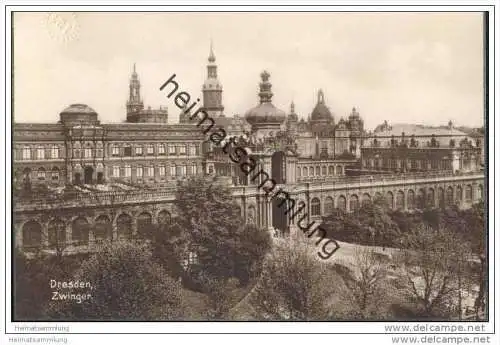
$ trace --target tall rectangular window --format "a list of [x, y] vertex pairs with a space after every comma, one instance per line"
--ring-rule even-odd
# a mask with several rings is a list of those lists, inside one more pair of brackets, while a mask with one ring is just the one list
[[135, 155], [137, 156], [141, 156], [143, 154], [143, 150], [142, 146], [139, 146], [135, 148]]
[[120, 175], [120, 167], [118, 166], [113, 166], [113, 177], [119, 177]]
[[179, 155], [186, 155], [186, 145], [180, 145], [179, 148]]
[[177, 172], [176, 166], [170, 166], [170, 175], [172, 176], [176, 176], [176, 172]]
[[161, 176], [165, 176], [165, 166], [159, 166], [159, 175]]
[[131, 157], [132, 155], [132, 148], [131, 146], [128, 146], [124, 147], [124, 156], [127, 157]]
[[165, 155], [165, 145], [161, 144], [158, 147], [158, 154], [161, 155]]
[[59, 157], [59, 147], [57, 146], [52, 146], [51, 151], [51, 158], [54, 159], [58, 159]]
[[154, 167], [152, 166], [150, 166], [146, 168], [146, 176], [150, 177], [154, 177]]
[[148, 145], [147, 148], [147, 155], [154, 155], [154, 149], [153, 145]]
[[172, 145], [169, 145], [168, 148], [169, 155], [176, 155], [176, 146]]
[[92, 156], [92, 149], [90, 148], [85, 148], [84, 151], [84, 157], [87, 158], [91, 158]]
[[112, 149], [112, 156], [119, 156], [120, 152], [120, 148], [117, 146], [113, 146]]
[[136, 176], [142, 178], [143, 174], [143, 167], [137, 167], [136, 170]]
[[22, 156], [23, 160], [30, 160], [31, 158], [31, 149], [28, 147], [24, 147], [22, 153], [23, 151]]
[[131, 167], [130, 165], [126, 165], [125, 168], [125, 177], [130, 177], [131, 175]]
[[40, 160], [44, 159], [44, 154], [45, 156], [44, 149], [43, 147], [39, 147], [38, 149], [37, 147], [37, 159]]
[[192, 156], [196, 156], [197, 154], [196, 146], [194, 145], [190, 145], [189, 150], [189, 155]]

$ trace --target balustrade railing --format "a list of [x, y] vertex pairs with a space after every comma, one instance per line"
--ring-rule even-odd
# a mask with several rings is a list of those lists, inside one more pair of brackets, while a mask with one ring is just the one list
[[428, 179], [444, 177], [472, 176], [481, 174], [481, 171], [464, 172], [454, 173], [447, 171], [437, 171], [433, 172], [403, 173], [380, 174], [357, 176], [316, 176], [302, 177], [298, 179], [298, 182], [318, 182], [351, 183], [384, 182], [399, 180], [404, 180], [424, 178]]
[[[14, 198], [14, 209], [36, 209], [51, 208], [64, 205], [110, 205], [134, 202], [157, 201], [165, 200], [174, 196], [177, 187], [164, 187], [154, 190], [111, 191], [98, 191], [85, 193], [81, 192], [77, 192], [52, 196], [38, 199], [28, 199]], [[446, 172], [426, 172], [399, 174], [383, 175], [370, 175], [350, 177], [351, 176], [343, 176], [329, 177], [321, 176], [299, 179], [297, 185], [308, 183], [329, 184], [333, 183], [340, 184], [346, 184], [381, 183], [395, 181], [403, 181], [415, 179], [435, 179], [445, 177], [476, 176], [482, 173], [475, 171], [473, 172], [454, 173]], [[233, 192], [237, 194], [242, 192], [247, 188], [257, 188], [257, 186], [241, 186], [233, 186]]]
[[113, 192], [106, 192], [98, 191], [85, 193], [81, 192], [74, 192], [66, 194], [56, 194], [42, 198], [26, 199], [14, 198], [14, 208], [21, 208], [28, 207], [33, 208], [41, 208], [49, 206], [58, 205], [70, 204], [74, 203], [86, 205], [90, 205], [94, 204], [101, 205], [138, 201], [151, 200], [159, 200], [171, 197], [175, 194], [176, 187], [168, 187], [155, 190], [111, 191]]

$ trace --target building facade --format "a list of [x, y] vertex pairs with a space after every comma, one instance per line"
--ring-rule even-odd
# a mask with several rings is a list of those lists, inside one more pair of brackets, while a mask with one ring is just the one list
[[[15, 123], [13, 130], [13, 183], [15, 191], [41, 186], [53, 190], [72, 188], [77, 192], [68, 202], [44, 199], [14, 202], [14, 225], [17, 246], [24, 247], [51, 246], [60, 232], [67, 243], [87, 245], [95, 240], [129, 238], [150, 223], [165, 223], [175, 214], [174, 199], [176, 181], [196, 175], [211, 176], [228, 183], [245, 220], [265, 228], [289, 232], [296, 221], [283, 213], [279, 199], [271, 199], [259, 186], [265, 183], [266, 175], [246, 176], [221, 147], [213, 144], [197, 125], [199, 121], [186, 110], [181, 111], [178, 124], [169, 124], [167, 108], [144, 108], [139, 77], [134, 66], [130, 81], [124, 123], [102, 124], [97, 112], [86, 104], [72, 104], [62, 111], [58, 123]], [[295, 208], [308, 214], [307, 221], [321, 219], [336, 207], [353, 212], [364, 202], [378, 196], [386, 198], [390, 207], [409, 211], [427, 206], [457, 205], [467, 207], [485, 197], [485, 186], [480, 139], [474, 139], [450, 125], [445, 128], [382, 124], [372, 134], [365, 131], [363, 118], [355, 107], [347, 117], [336, 121], [326, 102], [323, 91], [319, 90], [316, 103], [306, 121], [296, 113], [293, 101], [288, 113], [274, 106], [270, 73], [261, 72], [257, 105], [246, 111], [243, 116], [225, 116], [223, 102], [223, 89], [218, 76], [215, 55], [211, 46], [207, 67], [207, 75], [202, 87], [204, 109], [219, 127], [224, 128], [237, 145], [244, 148], [257, 165], [256, 171], [263, 171], [296, 200]], [[65, 216], [52, 217], [54, 208], [67, 209]], [[346, 176], [353, 170], [371, 177]]]

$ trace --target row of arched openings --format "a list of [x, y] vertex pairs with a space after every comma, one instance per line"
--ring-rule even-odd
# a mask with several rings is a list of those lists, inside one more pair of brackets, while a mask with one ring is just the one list
[[[34, 220], [30, 220], [23, 225], [22, 230], [22, 239], [24, 248], [39, 247], [44, 242], [42, 226], [40, 223]], [[57, 248], [67, 244], [66, 224], [61, 219], [57, 218], [49, 222], [47, 229], [47, 240], [49, 248]], [[71, 222], [71, 241], [73, 245], [89, 245], [91, 227], [87, 219], [83, 217], [78, 217]], [[106, 215], [100, 215], [95, 220], [93, 229], [93, 233], [95, 241], [100, 241], [113, 238], [113, 229], [110, 217]], [[123, 213], [116, 218], [116, 224], [118, 239], [131, 239], [133, 232], [133, 219], [129, 214]], [[137, 216], [137, 230], [139, 236], [143, 235], [152, 229], [152, 215], [146, 211]], [[159, 212], [157, 219], [160, 225], [171, 224], [171, 215], [168, 211], [164, 210]]]
[[[436, 190], [434, 188], [424, 189], [419, 189], [416, 193], [413, 189], [408, 190], [406, 194], [401, 190], [394, 193], [390, 191], [383, 196], [380, 192], [375, 193], [375, 198], [381, 198], [385, 197], [385, 201], [390, 208], [398, 210], [403, 210], [405, 209], [412, 210], [416, 208], [421, 209], [427, 207], [443, 207], [456, 205], [460, 205], [464, 202], [471, 203], [473, 199], [473, 190], [472, 185], [465, 186], [465, 201], [462, 186], [443, 188], [441, 187]], [[350, 195], [348, 200], [344, 195], [340, 195], [337, 199], [337, 208], [347, 211], [347, 204], [350, 211], [357, 211], [363, 205], [372, 202], [372, 196], [368, 193], [364, 193], [360, 200], [357, 194]], [[321, 202], [319, 198], [313, 198], [311, 201], [311, 216], [322, 216], [322, 211]], [[332, 214], [335, 207], [334, 199], [329, 196], [325, 198], [323, 207], [324, 215]], [[483, 200], [483, 189], [482, 185], [478, 185], [478, 199]]]

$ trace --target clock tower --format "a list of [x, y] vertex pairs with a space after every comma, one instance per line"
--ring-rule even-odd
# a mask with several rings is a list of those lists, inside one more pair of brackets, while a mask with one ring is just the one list
[[213, 50], [212, 42], [210, 48], [210, 53], [208, 58], [207, 71], [207, 77], [204, 83], [202, 88], [203, 92], [203, 108], [211, 117], [215, 118], [223, 115], [224, 108], [222, 104], [222, 86], [218, 79], [217, 72], [217, 66], [215, 62], [216, 60]]

